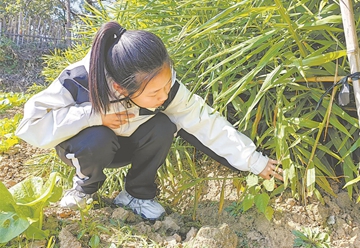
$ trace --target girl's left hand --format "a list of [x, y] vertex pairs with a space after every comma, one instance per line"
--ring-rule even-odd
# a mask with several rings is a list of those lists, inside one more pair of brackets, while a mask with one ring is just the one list
[[274, 177], [282, 181], [283, 181], [283, 177], [282, 176], [283, 170], [279, 167], [278, 166], [279, 162], [277, 160], [269, 159], [269, 160], [266, 166], [262, 172], [258, 175], [261, 176], [263, 178], [268, 180], [272, 178], [270, 177]]

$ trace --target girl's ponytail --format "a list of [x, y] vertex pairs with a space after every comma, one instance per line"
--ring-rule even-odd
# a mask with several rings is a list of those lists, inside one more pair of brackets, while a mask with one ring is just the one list
[[109, 86], [107, 82], [105, 69], [107, 66], [108, 56], [113, 46], [117, 43], [121, 36], [125, 31], [118, 23], [113, 21], [104, 24], [99, 30], [95, 36], [92, 46], [90, 57], [89, 80], [90, 98], [95, 114], [100, 112], [105, 113], [109, 110], [110, 98], [110, 90]]

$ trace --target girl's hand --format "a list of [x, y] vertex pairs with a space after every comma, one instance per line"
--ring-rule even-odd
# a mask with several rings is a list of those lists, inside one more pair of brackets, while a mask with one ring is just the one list
[[130, 113], [128, 113], [125, 111], [121, 112], [120, 112], [112, 114], [105, 114], [107, 115], [102, 114], [101, 116], [102, 120], [102, 124], [112, 129], [116, 129], [120, 127], [120, 126], [129, 122], [127, 121], [131, 118], [135, 117], [135, 115]]
[[262, 172], [258, 175], [261, 176], [263, 178], [268, 180], [272, 178], [270, 177], [274, 177], [282, 181], [283, 181], [283, 177], [282, 176], [283, 170], [277, 166], [280, 163], [276, 160], [270, 159], [269, 160], [266, 166]]

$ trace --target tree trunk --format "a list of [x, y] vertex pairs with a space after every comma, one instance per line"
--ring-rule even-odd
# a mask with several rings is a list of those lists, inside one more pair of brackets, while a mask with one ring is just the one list
[[66, 46], [69, 48], [71, 45], [71, 13], [70, 4], [70, 0], [66, 0]]

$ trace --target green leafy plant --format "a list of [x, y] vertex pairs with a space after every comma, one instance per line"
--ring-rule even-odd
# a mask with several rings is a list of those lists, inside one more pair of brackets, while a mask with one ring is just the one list
[[39, 177], [30, 177], [8, 189], [5, 186], [1, 181], [0, 184], [0, 192], [2, 199], [0, 202], [0, 243], [6, 243], [21, 234], [24, 234], [29, 239], [42, 239], [47, 238], [50, 230], [42, 230], [43, 218], [43, 209], [51, 202], [55, 202], [61, 197], [62, 191], [61, 187], [56, 186], [56, 182], [58, 175], [57, 173], [52, 173], [47, 181], [43, 184], [43, 179]]
[[21, 93], [17, 93], [9, 92], [8, 93], [0, 92], [0, 113], [2, 113], [9, 109], [13, 108], [14, 107], [21, 106], [26, 102], [29, 97], [29, 95]]
[[245, 212], [255, 206], [258, 211], [264, 214], [264, 215], [268, 220], [272, 219], [274, 212], [270, 199], [274, 196], [284, 191], [284, 186], [282, 185], [278, 186], [273, 178], [269, 180], [261, 180], [256, 176], [250, 173], [246, 178], [246, 186], [241, 185], [237, 184], [236, 186], [237, 188], [241, 187], [242, 193], [238, 202], [234, 202], [229, 206], [225, 209], [231, 214], [235, 216], [241, 213]]
[[94, 248], [99, 247], [100, 243], [100, 234], [103, 233], [110, 234], [110, 230], [104, 226], [93, 220], [89, 214], [89, 210], [93, 208], [94, 204], [98, 203], [91, 198], [87, 201], [87, 204], [85, 208], [79, 209], [81, 218], [80, 226], [80, 230], [77, 236], [77, 238], [80, 240], [87, 236], [88, 240], [87, 245], [92, 248]]
[[[19, 143], [19, 139], [15, 135], [15, 131], [18, 124], [23, 115], [16, 113], [11, 119], [7, 118], [0, 119], [0, 154], [5, 152], [15, 145]], [[0, 92], [0, 113], [5, 113], [9, 110], [22, 105], [25, 103], [29, 96], [30, 95], [19, 93], [11, 93], [13, 92], [6, 93]]]
[[321, 232], [318, 228], [312, 229], [307, 227], [303, 229], [302, 233], [301, 231], [293, 230], [292, 232], [296, 237], [294, 241], [293, 247], [315, 248], [330, 248], [331, 246], [330, 238], [328, 234], [324, 232]]
[[49, 55], [43, 55], [43, 59], [46, 63], [46, 67], [42, 70], [42, 74], [45, 78], [46, 81], [50, 83], [56, 79], [63, 69], [70, 64], [74, 63], [80, 60], [85, 57], [85, 56], [89, 50], [90, 44], [84, 43], [79, 43], [74, 46], [71, 50], [66, 50], [56, 49]]
[[0, 39], [0, 65], [3, 71], [3, 72], [8, 73], [12, 72], [17, 65], [17, 60], [15, 59], [16, 55], [16, 49], [17, 49], [15, 44], [12, 40], [5, 37], [6, 36], [1, 36]]
[[6, 152], [11, 148], [20, 142], [19, 138], [15, 135], [15, 131], [17, 126], [19, 122], [23, 115], [17, 114], [11, 119], [5, 118], [0, 120], [0, 154]]
[[[360, 180], [360, 175], [357, 176], [357, 177], [350, 181], [345, 184], [343, 188], [345, 188], [355, 184], [356, 185]], [[360, 201], [360, 197], [359, 195], [356, 201], [358, 204]], [[360, 168], [360, 164], [359, 163], [358, 168]]]
[[[340, 76], [349, 74], [340, 10], [338, 3], [331, 1], [270, 1], [266, 0], [220, 1], [186, 0], [180, 1], [119, 1], [109, 6], [90, 7], [92, 14], [82, 17], [82, 23], [76, 26], [75, 34], [86, 47], [91, 45], [90, 40], [101, 24], [110, 20], [116, 20], [128, 29], [146, 29], [159, 35], [167, 46], [175, 65], [179, 79], [196, 93], [202, 95], [209, 104], [226, 116], [237, 129], [250, 137], [264, 153], [281, 161], [284, 172], [284, 189], [289, 189], [296, 198], [306, 203], [307, 197], [315, 195], [323, 202], [321, 191], [331, 195], [335, 195], [330, 185], [330, 179], [340, 184], [343, 177], [346, 183], [356, 178], [358, 169], [356, 165], [359, 160], [358, 151], [360, 147], [358, 132], [359, 125], [355, 115], [354, 104], [344, 107], [339, 106], [334, 100], [337, 87], [331, 96], [325, 96], [318, 109], [315, 108], [321, 96], [329, 86], [328, 80], [322, 80], [323, 76], [332, 77], [334, 82]], [[169, 174], [159, 174], [169, 177], [180, 191], [192, 183], [194, 199], [199, 199], [204, 181], [198, 178], [198, 173], [191, 164], [189, 170], [181, 171], [178, 162], [165, 165], [171, 174], [183, 177], [178, 181], [173, 180]], [[266, 189], [254, 186], [246, 188], [251, 195], [260, 194], [259, 199], [266, 198], [265, 193], [271, 197]], [[189, 161], [181, 146], [173, 147], [179, 154], [184, 153], [180, 158]], [[350, 198], [356, 188], [351, 183], [347, 188]], [[253, 203], [262, 213], [267, 211], [261, 204], [255, 204], [255, 195]], [[65, 56], [70, 58], [73, 51], [69, 50]], [[356, 17], [356, 28], [360, 19]], [[359, 13], [358, 5], [354, 13]], [[340, 167], [342, 172], [335, 173]]]

